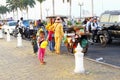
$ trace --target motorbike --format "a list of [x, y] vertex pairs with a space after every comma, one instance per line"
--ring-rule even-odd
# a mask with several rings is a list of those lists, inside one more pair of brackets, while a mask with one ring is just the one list
[[88, 44], [87, 35], [86, 35], [82, 33], [81, 34], [79, 29], [77, 30], [73, 30], [76, 32], [70, 33], [64, 33], [67, 35], [66, 38], [66, 43], [65, 44], [67, 48], [68, 52], [69, 52], [73, 54], [75, 53], [75, 49], [77, 46], [79, 42], [80, 44], [83, 49], [83, 51], [82, 52], [86, 54], [88, 50]]
[[107, 37], [105, 34], [104, 35], [102, 30], [98, 30], [97, 35], [95, 37], [95, 43], [100, 43], [102, 47], [105, 47], [107, 44]]

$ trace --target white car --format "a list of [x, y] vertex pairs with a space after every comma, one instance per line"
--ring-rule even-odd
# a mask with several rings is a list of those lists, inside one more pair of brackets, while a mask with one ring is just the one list
[[4, 33], [7, 33], [8, 30], [10, 34], [13, 34], [13, 32], [15, 29], [17, 22], [15, 21], [11, 21], [7, 22], [5, 25], [4, 24], [2, 28]]

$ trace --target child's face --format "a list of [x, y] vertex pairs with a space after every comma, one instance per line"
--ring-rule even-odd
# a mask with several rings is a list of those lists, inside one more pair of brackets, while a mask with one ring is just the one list
[[42, 37], [43, 39], [44, 36], [43, 32], [42, 34], [41, 32], [40, 37]]
[[36, 39], [36, 36], [33, 36], [33, 39]]

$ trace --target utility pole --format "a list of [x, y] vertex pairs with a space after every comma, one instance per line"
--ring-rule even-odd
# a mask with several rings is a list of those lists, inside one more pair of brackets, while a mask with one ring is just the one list
[[46, 11], [48, 17], [48, 14], [49, 8], [46, 8]]
[[92, 18], [94, 15], [94, 4], [93, 0], [91, 0], [91, 6]]
[[55, 15], [55, 5], [54, 0], [52, 0], [53, 6], [53, 15]]
[[80, 18], [81, 20], [81, 15], [83, 3], [79, 2], [79, 4], [78, 4], [80, 8]]
[[71, 2], [73, 1], [69, 0], [70, 9], [69, 10], [69, 15], [71, 19], [71, 8], [72, 10], [71, 6]]

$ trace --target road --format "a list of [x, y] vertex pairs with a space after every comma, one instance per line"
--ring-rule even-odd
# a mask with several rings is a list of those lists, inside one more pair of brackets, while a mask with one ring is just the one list
[[[96, 60], [96, 59], [100, 58], [104, 58], [101, 60], [100, 61], [100, 62], [109, 63], [107, 64], [112, 64], [112, 65], [120, 67], [120, 42], [116, 41], [113, 41], [113, 43], [106, 46], [107, 47], [102, 47], [100, 44], [96, 43], [93, 45], [89, 45], [88, 51], [86, 56], [85, 57]], [[67, 51], [67, 50], [63, 45], [62, 47], [62, 51]]]
[[111, 44], [109, 44], [105, 47], [101, 47], [100, 44], [96, 44], [92, 45], [89, 46], [88, 55], [86, 57], [90, 58], [95, 60], [102, 57], [104, 59], [100, 61], [107, 63], [117, 66], [119, 66], [120, 68], [120, 41], [113, 41], [113, 43]]

